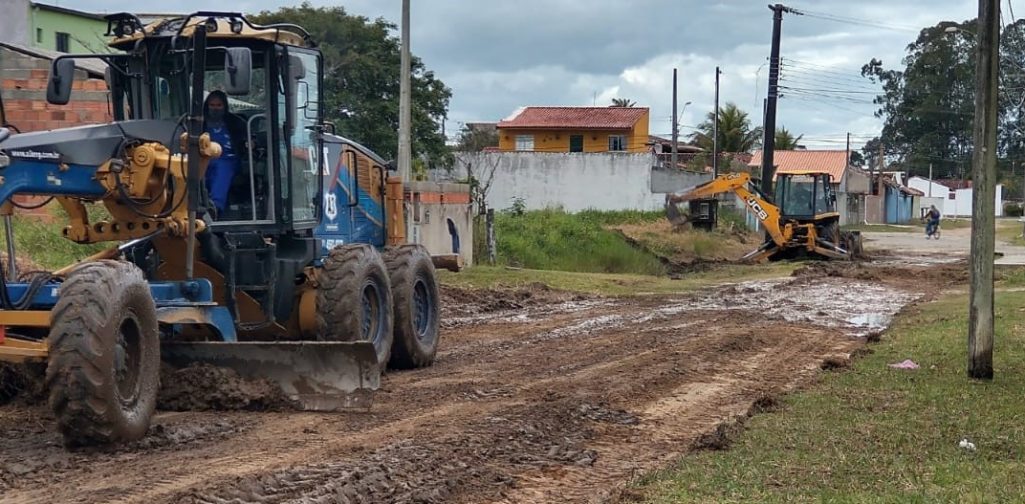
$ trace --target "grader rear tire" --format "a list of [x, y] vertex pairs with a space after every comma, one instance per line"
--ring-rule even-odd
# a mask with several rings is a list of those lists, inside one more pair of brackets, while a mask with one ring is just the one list
[[395, 335], [390, 363], [391, 367], [399, 369], [409, 369], [429, 366], [433, 363], [439, 343], [439, 304], [440, 298], [435, 277], [435, 268], [428, 252], [422, 245], [405, 245], [385, 251], [385, 259], [388, 269], [394, 301], [395, 323], [394, 331]]
[[61, 286], [61, 295], [51, 315], [50, 354], [45, 380], [50, 391], [49, 403], [56, 416], [65, 444], [70, 447], [121, 442], [139, 439], [147, 432], [155, 407], [159, 383], [159, 337], [155, 306], [147, 282], [138, 268], [130, 263], [114, 261], [100, 261], [86, 264], [73, 271]]
[[369, 341], [374, 344], [379, 364], [383, 369], [389, 358], [393, 339], [393, 318], [392, 295], [385, 265], [379, 253], [372, 246], [365, 244], [350, 244], [336, 247], [330, 251], [318, 276], [317, 309], [316, 315], [319, 341]]

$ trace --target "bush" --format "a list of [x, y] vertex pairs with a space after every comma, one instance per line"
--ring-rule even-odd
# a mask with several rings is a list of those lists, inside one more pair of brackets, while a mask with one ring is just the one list
[[627, 222], [644, 222], [663, 217], [660, 212], [647, 212], [633, 211], [609, 212], [587, 211], [571, 215], [562, 210], [547, 209], [515, 213], [506, 211], [496, 213], [495, 226], [499, 262], [524, 268], [584, 272], [627, 273], [653, 275], [665, 274], [665, 268], [657, 258], [628, 244], [619, 234], [605, 229], [606, 225]]
[[1025, 211], [1021, 204], [1009, 202], [1003, 204], [1003, 212], [1005, 216], [1014, 217], [1021, 217]]

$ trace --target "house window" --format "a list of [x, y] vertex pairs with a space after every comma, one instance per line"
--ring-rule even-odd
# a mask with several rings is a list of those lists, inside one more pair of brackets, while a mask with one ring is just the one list
[[625, 135], [610, 135], [608, 138], [608, 150], [613, 152], [622, 151], [626, 151], [626, 139]]
[[41, 28], [37, 28], [36, 31], [36, 43], [39, 44], [43, 43], [43, 31]]
[[569, 152], [584, 152], [584, 135], [569, 135]]
[[65, 53], [70, 52], [70, 36], [68, 33], [60, 32], [56, 32], [56, 51]]
[[516, 135], [516, 151], [534, 151], [534, 135]]

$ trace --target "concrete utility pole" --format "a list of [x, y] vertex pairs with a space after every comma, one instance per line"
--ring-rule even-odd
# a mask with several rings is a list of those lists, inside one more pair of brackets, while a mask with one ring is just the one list
[[673, 169], [677, 169], [678, 155], [678, 128], [677, 105], [677, 70], [675, 67], [673, 71], [672, 108], [672, 137], [671, 160], [671, 165]]
[[994, 335], [994, 292], [993, 277], [995, 238], [995, 215], [996, 145], [999, 55], [999, 0], [979, 0], [977, 40], [975, 106], [972, 167], [973, 185], [972, 221], [970, 255], [970, 291], [968, 345], [968, 374], [971, 378], [989, 380], [993, 378], [992, 356]]
[[405, 182], [409, 182], [411, 178], [411, 95], [410, 20], [410, 0], [402, 0], [400, 75], [400, 93], [398, 143], [398, 168], [399, 174]]
[[770, 54], [768, 88], [763, 136], [762, 162], [762, 192], [769, 198], [772, 193], [772, 179], [774, 172], [774, 142], [775, 126], [778, 91], [778, 80], [780, 72], [780, 44], [782, 16], [784, 12], [794, 12], [790, 9], [780, 4], [768, 6], [774, 12], [773, 19], [772, 44]]
[[719, 111], [719, 79], [721, 72], [720, 68], [717, 65], [715, 72], [715, 97], [714, 112], [713, 135], [713, 161], [712, 165], [713, 169], [713, 178], [717, 177], [719, 170], [719, 144], [718, 133]]

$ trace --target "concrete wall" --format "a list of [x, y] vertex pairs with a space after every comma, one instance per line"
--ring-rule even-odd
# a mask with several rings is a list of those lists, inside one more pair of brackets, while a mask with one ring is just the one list
[[409, 242], [424, 245], [432, 255], [460, 254], [467, 266], [473, 264], [473, 222], [470, 202], [469, 185], [463, 184], [428, 182], [412, 182], [406, 184], [406, 218]]
[[941, 211], [941, 215], [946, 215], [943, 213], [946, 200], [946, 195], [941, 196], [936, 196], [932, 197], [924, 196], [918, 198], [919, 203], [916, 216], [919, 218], [924, 217], [925, 213], [934, 205]]
[[32, 29], [29, 13], [30, 8], [30, 4], [29, 0], [1, 0], [0, 4], [3, 8], [3, 13], [0, 17], [0, 41], [8, 42], [27, 46], [32, 44], [33, 40], [30, 36]]
[[[930, 195], [930, 189], [932, 197], [940, 197], [944, 198], [943, 206], [937, 206], [945, 216], [961, 216], [970, 217], [972, 213], [972, 207], [973, 197], [971, 188], [952, 190], [947, 187], [923, 177], [916, 176], [909, 179], [908, 186], [922, 191], [927, 199]], [[1001, 184], [996, 184], [995, 207], [996, 216], [1003, 216], [1003, 189]]]
[[655, 210], [663, 208], [665, 195], [710, 179], [710, 174], [652, 169], [652, 154], [578, 153], [495, 152], [491, 153], [457, 153], [455, 173], [466, 174], [468, 163], [475, 177], [482, 180], [493, 165], [494, 177], [487, 199], [488, 206], [499, 210], [509, 208], [517, 198], [522, 198], [526, 209], [561, 208], [573, 212], [589, 209], [606, 210]]

